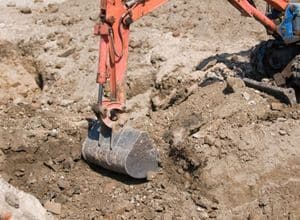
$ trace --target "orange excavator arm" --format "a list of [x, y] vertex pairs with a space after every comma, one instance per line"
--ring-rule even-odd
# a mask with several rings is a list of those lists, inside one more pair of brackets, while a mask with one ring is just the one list
[[163, 4], [167, 2], [167, 0], [131, 0], [127, 1], [117, 0], [101, 0], [100, 6], [101, 4], [100, 24], [95, 26], [95, 34], [100, 36], [99, 63], [98, 67], [97, 82], [99, 85], [99, 105], [102, 120], [108, 127], [112, 127], [113, 123], [118, 120], [118, 113], [123, 112], [125, 108], [125, 81], [128, 56], [129, 34], [129, 28], [132, 23], [147, 14], [151, 12]]
[[[151, 12], [168, 1], [169, 0], [101, 0], [101, 4], [100, 23], [95, 26], [95, 34], [100, 36], [99, 63], [97, 78], [97, 82], [99, 85], [99, 98], [98, 102], [101, 115], [101, 120], [109, 127], [113, 127], [114, 121], [118, 121], [118, 114], [123, 112], [125, 109], [125, 85], [128, 54], [129, 36], [129, 29], [131, 24], [140, 18]], [[262, 12], [257, 9], [252, 0], [228, 0], [230, 3], [244, 14], [253, 17], [261, 23], [271, 32], [276, 34], [278, 32], [276, 24]], [[288, 0], [264, 0], [274, 8], [280, 11], [284, 11], [288, 5]]]

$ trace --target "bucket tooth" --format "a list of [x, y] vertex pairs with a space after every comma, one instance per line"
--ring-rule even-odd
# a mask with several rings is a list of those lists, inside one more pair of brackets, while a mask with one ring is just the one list
[[137, 179], [143, 179], [147, 177], [147, 173], [151, 171], [158, 171], [158, 151], [155, 149], [151, 140], [146, 132], [141, 131], [131, 128], [124, 128], [120, 131], [112, 134], [110, 136], [106, 133], [108, 128], [103, 129], [103, 125], [98, 122], [96, 122], [89, 130], [87, 139], [83, 142], [82, 154], [85, 160], [91, 163], [116, 172], [126, 174]]

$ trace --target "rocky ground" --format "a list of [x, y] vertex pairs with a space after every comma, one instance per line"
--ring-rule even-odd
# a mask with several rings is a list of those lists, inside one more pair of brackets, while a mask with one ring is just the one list
[[[86, 118], [94, 117], [89, 106], [96, 100], [95, 76], [97, 60], [98, 38], [91, 33], [98, 14], [98, 1], [69, 0], [65, 1], [0, 1], [0, 11], [0, 176], [12, 185], [37, 197], [46, 209], [59, 219], [252, 219], [300, 219], [300, 213], [300, 147], [300, 105], [290, 107], [267, 95], [246, 87], [238, 77], [251, 73], [249, 58], [251, 48], [267, 37], [264, 29], [252, 19], [243, 17], [225, 0], [171, 1], [152, 14], [133, 25], [128, 72], [128, 101], [127, 105], [128, 125], [148, 131], [160, 153], [160, 172], [150, 181], [138, 181], [86, 164], [81, 157], [81, 144], [86, 136], [88, 125]], [[12, 210], [4, 210], [0, 205], [0, 215]]]

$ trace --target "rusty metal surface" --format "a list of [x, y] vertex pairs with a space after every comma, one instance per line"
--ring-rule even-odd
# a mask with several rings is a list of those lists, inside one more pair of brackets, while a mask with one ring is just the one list
[[284, 103], [291, 105], [293, 105], [297, 104], [296, 93], [295, 95], [295, 90], [291, 88], [283, 88], [275, 86], [269, 85], [268, 83], [260, 82], [247, 78], [243, 78], [243, 80], [248, 87], [261, 91], [270, 95], [278, 99]]
[[[104, 133], [99, 122], [95, 122], [89, 130], [88, 136], [84, 143], [83, 142], [82, 154], [85, 160], [91, 163], [116, 172], [126, 174], [134, 178], [141, 179], [146, 178], [149, 171], [158, 171], [158, 152], [154, 147], [147, 133], [131, 128], [126, 128], [110, 136]], [[103, 131], [99, 136], [101, 130]]]

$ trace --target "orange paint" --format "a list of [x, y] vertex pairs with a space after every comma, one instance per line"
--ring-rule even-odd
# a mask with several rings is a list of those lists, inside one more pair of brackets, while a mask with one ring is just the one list
[[4, 214], [0, 216], [0, 220], [12, 220], [12, 214], [10, 213], [4, 213]]
[[267, 3], [271, 5], [275, 8], [280, 11], [283, 11], [287, 8], [288, 4], [288, 0], [265, 0]]

